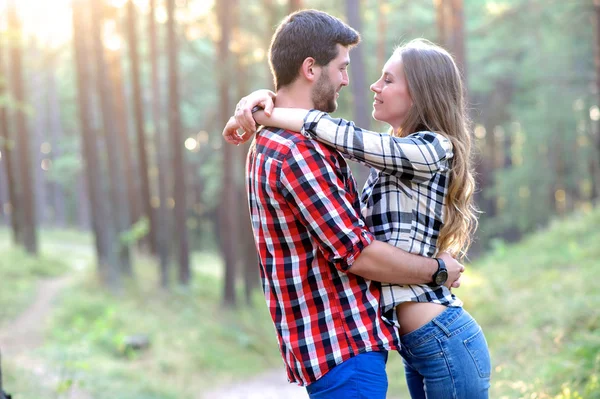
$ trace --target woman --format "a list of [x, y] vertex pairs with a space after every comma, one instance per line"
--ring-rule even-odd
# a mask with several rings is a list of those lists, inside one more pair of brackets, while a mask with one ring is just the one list
[[[423, 39], [418, 39], [398, 48], [384, 66], [381, 78], [370, 87], [374, 93], [373, 118], [391, 125], [390, 134], [380, 134], [360, 129], [351, 122], [330, 117], [325, 113], [314, 110], [274, 108], [270, 117], [260, 110], [253, 115], [257, 123], [297, 131], [334, 147], [347, 157], [372, 167], [371, 173], [362, 193], [363, 215], [375, 237], [410, 252], [431, 257], [445, 251], [462, 258], [470, 245], [470, 236], [477, 223], [471, 197], [475, 186], [470, 157], [471, 141], [465, 109], [462, 84], [459, 71], [451, 56], [443, 49]], [[399, 327], [407, 381], [412, 398], [455, 399], [487, 398], [491, 371], [490, 359], [486, 341], [480, 326], [462, 307], [462, 303], [446, 286], [410, 285], [402, 286], [382, 284], [382, 304], [384, 317]], [[249, 134], [238, 137], [226, 133], [241, 127], [248, 131], [255, 123], [248, 111], [260, 103], [267, 111], [271, 109], [273, 93], [260, 91], [244, 98], [236, 113], [238, 120], [231, 120], [223, 133], [228, 142], [239, 143], [248, 140]]]

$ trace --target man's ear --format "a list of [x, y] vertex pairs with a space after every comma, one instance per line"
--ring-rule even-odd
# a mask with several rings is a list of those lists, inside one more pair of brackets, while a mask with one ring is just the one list
[[308, 57], [303, 61], [300, 72], [302, 77], [311, 82], [315, 81], [319, 76], [321, 68], [318, 64], [317, 66], [315, 59], [311, 57]]

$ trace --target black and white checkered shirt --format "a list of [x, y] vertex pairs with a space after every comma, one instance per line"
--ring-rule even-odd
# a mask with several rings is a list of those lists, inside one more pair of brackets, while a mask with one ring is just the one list
[[[431, 257], [437, 254], [437, 240], [443, 224], [445, 206], [444, 201], [448, 191], [451, 162], [453, 155], [451, 142], [442, 135], [428, 131], [418, 132], [402, 138], [360, 129], [353, 122], [331, 117], [322, 111], [312, 110], [306, 115], [302, 133], [306, 136], [316, 139], [335, 148], [347, 158], [371, 167], [371, 173], [361, 195], [361, 209], [364, 220], [377, 240], [386, 242], [411, 253]], [[449, 306], [462, 306], [462, 302], [445, 286], [434, 288], [427, 285], [402, 285], [382, 284], [382, 305], [384, 314], [388, 320], [395, 320], [394, 307], [403, 302], [431, 302]]]

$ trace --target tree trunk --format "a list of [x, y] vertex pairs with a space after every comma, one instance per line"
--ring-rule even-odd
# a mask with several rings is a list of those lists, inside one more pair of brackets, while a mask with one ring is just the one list
[[109, 217], [107, 196], [102, 186], [101, 164], [98, 157], [97, 144], [97, 138], [91, 125], [92, 117], [90, 97], [91, 88], [89, 84], [92, 79], [87, 60], [89, 49], [85, 42], [85, 38], [89, 36], [85, 14], [89, 3], [85, 0], [73, 0], [73, 34], [74, 56], [76, 64], [77, 94], [78, 113], [82, 139], [82, 154], [84, 165], [89, 202], [97, 256], [97, 269], [102, 281], [109, 281], [109, 271], [117, 268], [117, 258], [115, 252], [110, 249], [112, 239], [111, 235], [112, 223]]
[[447, 16], [448, 4], [451, 4], [446, 0], [433, 0], [436, 16], [436, 25], [438, 38], [437, 40], [439, 45], [445, 48], [448, 48], [447, 35], [447, 24], [448, 18]]
[[181, 284], [186, 285], [190, 283], [191, 273], [189, 263], [188, 230], [187, 225], [186, 188], [183, 147], [184, 146], [179, 105], [179, 96], [178, 44], [176, 33], [175, 8], [175, 0], [167, 0], [167, 12], [168, 16], [167, 27], [167, 45], [169, 80], [169, 130], [172, 136], [172, 147], [174, 182], [175, 218], [178, 248], [179, 270], [178, 278]]
[[[595, 43], [594, 41], [595, 57], [596, 83], [597, 106], [600, 107], [600, 0], [594, 0], [595, 18], [594, 16], [595, 23], [591, 25], [595, 28]], [[595, 161], [592, 166], [593, 172], [594, 199], [600, 198], [600, 166], [598, 160], [600, 160], [600, 123], [596, 121], [595, 125], [596, 129], [595, 140]]]
[[462, 74], [465, 90], [467, 89], [467, 58], [465, 46], [465, 28], [464, 7], [463, 0], [452, 0], [452, 16], [453, 36], [452, 49], [454, 57]]
[[[47, 90], [45, 107], [47, 116], [46, 125], [50, 141], [52, 145], [49, 158], [54, 161], [63, 154], [59, 144], [64, 136], [64, 131], [60, 115], [60, 107], [56, 79], [56, 55], [52, 55], [48, 59], [45, 78]], [[61, 185], [55, 182], [49, 182], [50, 200], [51, 206], [53, 210], [53, 223], [58, 226], [62, 227], [66, 227], [67, 223], [65, 196], [64, 190]]]
[[131, 222], [137, 221], [140, 215], [139, 206], [139, 196], [136, 189], [136, 181], [129, 129], [127, 114], [126, 98], [120, 52], [118, 51], [106, 51], [107, 62], [109, 78], [114, 88], [113, 99], [115, 114], [118, 140], [123, 156], [123, 172], [126, 183], [127, 203]]
[[[19, 221], [22, 223], [20, 229], [23, 238], [22, 241], [27, 252], [31, 254], [37, 254], [37, 241], [34, 192], [32, 184], [31, 169], [31, 151], [26, 116], [23, 110], [18, 110], [15, 115], [16, 121], [16, 130], [18, 143], [19, 159], [19, 173], [20, 193], [19, 204], [22, 208], [21, 217]], [[21, 44], [21, 28], [16, 11], [16, 0], [12, 0], [9, 4], [8, 13], [8, 24], [9, 28], [13, 34], [14, 39], [11, 44], [11, 54], [10, 58], [12, 75], [11, 78], [14, 90], [14, 96], [16, 101], [21, 105], [26, 104], [24, 83], [22, 72], [23, 70]]]
[[112, 86], [106, 75], [106, 65], [104, 53], [105, 49], [102, 42], [103, 0], [92, 0], [91, 15], [92, 38], [93, 44], [93, 55], [95, 66], [96, 88], [99, 98], [100, 108], [104, 137], [105, 150], [107, 155], [110, 186], [111, 205], [113, 210], [112, 216], [117, 236], [113, 248], [118, 252], [120, 270], [111, 270], [110, 283], [112, 287], [116, 288], [120, 286], [119, 272], [129, 276], [133, 275], [128, 244], [122, 242], [120, 236], [130, 228], [130, 218], [127, 199], [127, 192], [123, 175], [124, 169], [122, 163], [123, 159], [122, 150], [119, 145], [113, 101], [114, 97]]
[[[220, 240], [225, 266], [225, 275], [223, 299], [226, 305], [231, 306], [235, 304], [235, 273], [236, 253], [234, 240], [228, 239], [235, 230], [235, 211], [236, 207], [234, 198], [235, 188], [233, 178], [234, 146], [228, 145], [223, 145], [222, 150], [222, 189], [220, 209]], [[217, 6], [220, 31], [220, 40], [217, 51], [217, 67], [219, 71], [219, 110], [221, 125], [225, 125], [230, 115], [229, 89], [231, 73], [231, 59], [229, 50], [230, 36], [232, 29], [232, 19], [231, 12], [233, 5], [230, 0], [224, 0], [219, 2]]]
[[377, 17], [377, 64], [376, 68], [382, 68], [386, 61], [386, 43], [387, 23], [386, 14], [387, 16], [386, 8], [388, 7], [387, 0], [378, 0]]
[[[47, 170], [42, 169], [42, 162], [49, 157], [40, 150], [43, 143], [48, 141], [45, 123], [47, 119], [44, 103], [46, 92], [44, 85], [45, 65], [39, 63], [38, 65], [34, 65], [26, 79], [30, 84], [30, 99], [33, 110], [33, 115], [30, 120], [29, 129], [32, 141], [31, 145], [34, 169], [32, 175], [32, 183], [35, 201], [35, 208], [36, 220], [39, 225], [43, 226], [48, 223], [48, 215], [46, 211], [48, 207], [47, 200]], [[28, 48], [28, 53], [31, 60], [40, 60], [43, 55], [35, 39], [32, 39]], [[45, 162], [45, 166], [50, 167], [49, 163]]]
[[[353, 97], [353, 119], [357, 125], [365, 129], [369, 129], [371, 120], [370, 115], [370, 110], [367, 106], [368, 102], [368, 98], [365, 67], [363, 52], [363, 46], [357, 46], [352, 52], [352, 66], [350, 69], [352, 84], [351, 88]], [[349, 25], [359, 32], [362, 31], [361, 8], [361, 0], [346, 0], [346, 11]]]
[[302, 7], [303, 9], [303, 0], [289, 0], [288, 7], [288, 12], [291, 13], [292, 13], [301, 9]]
[[[2, 162], [4, 166], [8, 196], [8, 205], [5, 210], [10, 218], [12, 236], [12, 240], [15, 245], [18, 244], [20, 236], [17, 209], [19, 205], [17, 198], [17, 192], [15, 170], [15, 161], [13, 157], [15, 145], [10, 133], [7, 108], [4, 104], [0, 104], [0, 154], [2, 154]], [[0, 35], [0, 98], [6, 94], [9, 73], [4, 71], [4, 44], [3, 37]]]
[[[370, 112], [371, 110], [369, 106], [370, 102], [367, 90], [368, 86], [366, 76], [365, 63], [363, 53], [364, 46], [357, 46], [352, 52], [352, 65], [349, 69], [351, 77], [352, 85], [350, 86], [353, 100], [353, 119], [357, 126], [366, 129], [370, 128], [371, 117]], [[346, 12], [349, 25], [359, 32], [362, 32], [361, 7], [361, 0], [346, 0]], [[368, 178], [369, 169], [361, 165], [354, 169], [358, 187], [362, 187]], [[379, 67], [383, 67], [382, 63]]]
[[143, 214], [148, 219], [149, 229], [148, 241], [152, 253], [157, 254], [156, 222], [154, 212], [151, 205], [151, 197], [148, 173], [149, 167], [147, 157], [145, 126], [142, 98], [142, 88], [140, 82], [140, 65], [138, 53], [138, 43], [135, 5], [133, 0], [129, 0], [127, 4], [127, 35], [130, 59], [131, 63], [131, 75], [134, 106], [134, 122], [136, 131], [138, 155], [139, 167], [139, 175], [141, 186], [141, 199]]
[[[82, 172], [77, 177], [76, 185], [74, 195], [77, 201], [76, 218], [76, 227], [82, 231], [87, 231], [91, 229], [96, 238], [98, 234], [97, 231], [92, 229], [93, 225], [91, 222], [92, 218], [90, 206], [91, 201], [88, 194], [90, 190], [86, 188], [85, 174]], [[100, 248], [96, 239], [96, 253], [100, 254]], [[87, 169], [85, 165], [83, 169]]]
[[[238, 205], [237, 210], [238, 227], [236, 240], [239, 244], [236, 251], [239, 268], [242, 272], [244, 284], [245, 301], [247, 305], [251, 305], [251, 296], [253, 291], [257, 288], [259, 281], [258, 270], [259, 272], [258, 259], [253, 235], [245, 185], [245, 164], [246, 158], [251, 142], [249, 142], [234, 149], [237, 160], [235, 164], [235, 170], [233, 174], [237, 177], [234, 181], [236, 197], [244, 200]], [[237, 79], [237, 93], [236, 97], [239, 99], [248, 94], [248, 84], [247, 71], [242, 62], [243, 54], [237, 54], [235, 61], [235, 75]], [[233, 39], [236, 41], [242, 41], [243, 14], [241, 9], [239, 0], [235, 0], [233, 19], [235, 23], [233, 31]]]
[[434, 0], [434, 4], [436, 11], [436, 18], [438, 34], [438, 40], [439, 44], [449, 51], [453, 56], [463, 76], [463, 79], [466, 85], [467, 77], [464, 24], [464, 7], [463, 0]]
[[168, 237], [170, 237], [167, 211], [166, 207], [168, 190], [166, 178], [167, 164], [168, 156], [164, 153], [168, 146], [168, 141], [163, 139], [160, 116], [161, 112], [159, 73], [158, 39], [157, 35], [155, 15], [156, 5], [156, 0], [150, 0], [150, 10], [148, 23], [150, 47], [149, 52], [151, 71], [152, 99], [153, 131], [154, 143], [155, 141], [156, 166], [158, 170], [158, 205], [156, 208], [156, 243], [159, 259], [160, 284], [164, 288], [169, 287], [169, 252]]

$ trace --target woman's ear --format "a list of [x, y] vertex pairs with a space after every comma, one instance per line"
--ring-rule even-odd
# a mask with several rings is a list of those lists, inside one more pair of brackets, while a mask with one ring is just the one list
[[316, 80], [320, 72], [321, 66], [317, 65], [315, 59], [311, 57], [308, 57], [303, 61], [300, 72], [302, 77], [311, 82]]

